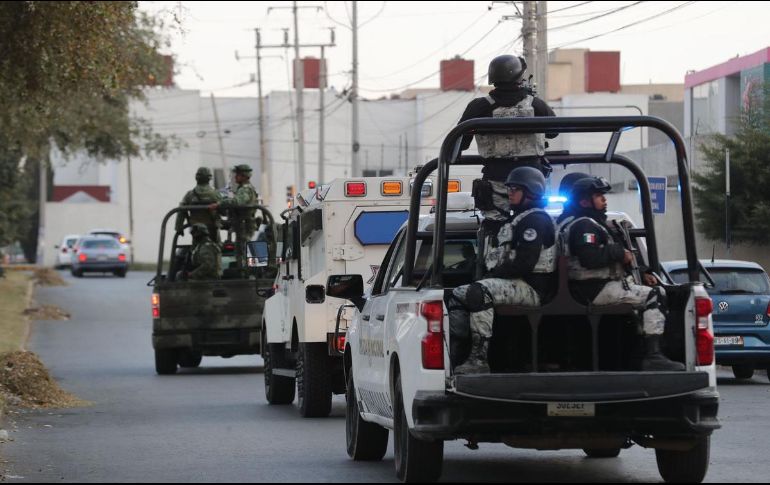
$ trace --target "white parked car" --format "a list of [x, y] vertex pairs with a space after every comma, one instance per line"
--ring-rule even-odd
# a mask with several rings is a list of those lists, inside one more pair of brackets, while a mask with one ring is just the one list
[[76, 243], [80, 237], [79, 235], [67, 235], [62, 240], [60, 244], [55, 246], [57, 253], [56, 261], [55, 265], [56, 269], [60, 269], [71, 266], [71, 257]]

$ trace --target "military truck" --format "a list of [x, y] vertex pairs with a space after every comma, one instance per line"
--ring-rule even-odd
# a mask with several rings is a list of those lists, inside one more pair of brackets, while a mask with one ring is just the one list
[[[232, 229], [222, 238], [222, 272], [220, 280], [185, 281], [183, 274], [190, 269], [191, 244], [184, 242], [184, 230], [176, 233], [171, 240], [170, 251], [166, 254], [166, 227], [171, 217], [183, 211], [208, 210], [208, 206], [182, 206], [169, 211], [162, 222], [156, 275], [147, 285], [153, 287], [152, 300], [153, 331], [152, 338], [157, 373], [162, 375], [175, 374], [178, 368], [194, 368], [199, 366], [203, 356], [219, 356], [228, 358], [238, 355], [261, 353], [262, 315], [265, 298], [270, 296], [277, 271], [276, 262], [277, 244], [275, 239], [274, 218], [266, 207], [258, 205], [239, 210], [254, 210], [258, 226], [257, 241], [243, 242], [233, 239]], [[247, 268], [240, 267], [236, 252], [242, 243], [248, 248]], [[223, 219], [222, 227], [235, 227], [233, 209]]]

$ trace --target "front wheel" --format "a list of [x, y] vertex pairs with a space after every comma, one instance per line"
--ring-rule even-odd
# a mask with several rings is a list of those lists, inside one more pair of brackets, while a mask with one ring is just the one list
[[346, 413], [346, 435], [347, 453], [354, 461], [381, 461], [387, 450], [389, 430], [376, 424], [365, 421], [361, 417], [354, 385], [352, 368], [348, 375], [346, 398], [347, 402]]
[[702, 482], [706, 475], [708, 468], [710, 453], [710, 437], [706, 437], [699, 439], [696, 445], [690, 451], [656, 450], [656, 457], [659, 471], [663, 479], [667, 482], [671, 483], [673, 482], [698, 483]]
[[294, 401], [295, 395], [295, 379], [290, 377], [275, 375], [272, 371], [277, 368], [287, 368], [285, 356], [285, 348], [283, 344], [271, 344], [266, 342], [266, 334], [263, 329], [262, 344], [262, 355], [264, 363], [264, 381], [266, 398], [269, 404], [274, 405], [283, 405], [290, 404]]
[[740, 379], [752, 379], [754, 372], [754, 367], [750, 365], [742, 364], [744, 365], [733, 365], [732, 368], [735, 378]]
[[299, 355], [297, 361], [296, 375], [298, 404], [301, 416], [306, 417], [327, 417], [331, 411], [332, 395], [331, 374], [327, 346], [323, 343], [300, 343], [299, 348]]
[[394, 419], [394, 452], [397, 477], [403, 482], [435, 482], [440, 478], [442, 471], [444, 442], [440, 441], [426, 441], [420, 440], [411, 435], [409, 428], [403, 401], [400, 374], [396, 379], [394, 388], [395, 394], [393, 399]]
[[157, 374], [162, 375], [171, 375], [177, 372], [178, 353], [176, 349], [155, 349], [155, 365]]

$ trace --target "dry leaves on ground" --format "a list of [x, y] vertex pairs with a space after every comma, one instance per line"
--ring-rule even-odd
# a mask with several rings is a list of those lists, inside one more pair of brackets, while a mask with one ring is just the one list
[[45, 367], [36, 354], [28, 351], [17, 351], [7, 353], [0, 356], [0, 391], [9, 405], [33, 408], [65, 408], [82, 406], [88, 404], [61, 389], [52, 378]]

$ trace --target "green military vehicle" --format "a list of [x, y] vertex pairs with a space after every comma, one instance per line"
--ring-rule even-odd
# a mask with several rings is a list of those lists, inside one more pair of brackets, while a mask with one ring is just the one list
[[[219, 356], [227, 358], [237, 355], [257, 354], [261, 352], [262, 316], [265, 299], [270, 296], [277, 271], [276, 260], [277, 247], [273, 216], [266, 207], [257, 205], [239, 209], [250, 213], [253, 209], [258, 228], [257, 241], [241, 242], [235, 229], [239, 220], [234, 208], [227, 210], [221, 227], [228, 229], [224, 238], [225, 229], [220, 231], [222, 269], [220, 278], [209, 280], [189, 280], [184, 277], [191, 269], [192, 244], [183, 244], [185, 226], [173, 236], [169, 253], [165, 254], [166, 244], [166, 227], [172, 216], [181, 212], [209, 210], [207, 206], [183, 206], [173, 209], [164, 217], [161, 229], [156, 276], [147, 285], [152, 287], [153, 343], [157, 374], [167, 375], [176, 373], [178, 368], [194, 368], [199, 366], [203, 356]], [[248, 257], [242, 264], [236, 253], [243, 243], [247, 248]]]

